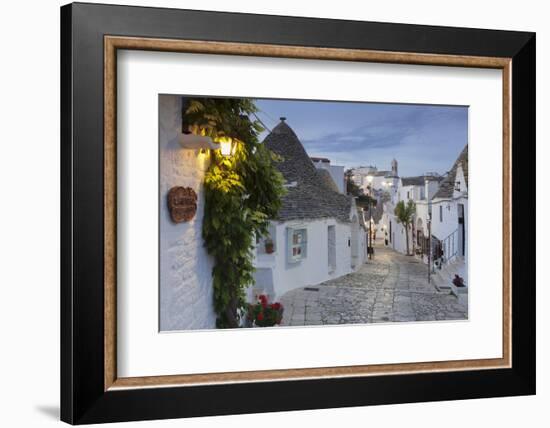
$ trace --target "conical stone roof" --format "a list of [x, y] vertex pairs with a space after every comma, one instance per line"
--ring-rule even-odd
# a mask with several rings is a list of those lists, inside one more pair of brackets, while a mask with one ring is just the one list
[[461, 164], [464, 175], [466, 181], [466, 185], [468, 185], [468, 145], [466, 145], [456, 160], [451, 169], [447, 175], [441, 183], [437, 191], [432, 199], [441, 198], [452, 198], [454, 192], [456, 177], [456, 173], [459, 165]]
[[272, 151], [281, 157], [281, 160], [276, 162], [276, 166], [284, 177], [287, 185], [287, 193], [283, 198], [283, 204], [278, 216], [277, 220], [281, 221], [329, 218], [334, 218], [342, 222], [349, 222], [352, 204], [352, 198], [338, 192], [336, 188], [329, 183], [321, 170], [317, 170], [295, 133], [283, 119], [264, 140], [264, 144]]

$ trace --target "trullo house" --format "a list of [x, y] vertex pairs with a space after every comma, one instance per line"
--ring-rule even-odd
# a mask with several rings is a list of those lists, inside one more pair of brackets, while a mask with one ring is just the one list
[[272, 298], [278, 298], [291, 289], [312, 285], [353, 272], [366, 260], [366, 235], [362, 213], [356, 206], [354, 198], [341, 193], [338, 186], [326, 170], [316, 168], [295, 133], [282, 117], [280, 122], [263, 141], [268, 148], [280, 157], [276, 165], [285, 178], [286, 193], [278, 217], [271, 220], [269, 237], [258, 240], [255, 260], [256, 272], [255, 276], [256, 284], [251, 293], [251, 298], [260, 293], [268, 294]]

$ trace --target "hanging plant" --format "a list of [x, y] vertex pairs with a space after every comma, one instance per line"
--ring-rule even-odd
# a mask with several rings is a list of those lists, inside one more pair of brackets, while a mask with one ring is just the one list
[[211, 137], [215, 141], [231, 139], [233, 146], [231, 156], [224, 156], [217, 150], [211, 150], [211, 162], [204, 179], [205, 197], [205, 208], [202, 233], [207, 251], [214, 259], [213, 275], [214, 301], [218, 328], [234, 328], [240, 326], [241, 316], [246, 312], [245, 289], [254, 283], [253, 248], [257, 237], [267, 236], [269, 220], [275, 218], [281, 206], [281, 200], [284, 193], [283, 177], [273, 164], [277, 156], [259, 142], [258, 134], [264, 130], [259, 122], [250, 118], [257, 110], [253, 100], [239, 99], [194, 98], [189, 100], [183, 118], [192, 132]]

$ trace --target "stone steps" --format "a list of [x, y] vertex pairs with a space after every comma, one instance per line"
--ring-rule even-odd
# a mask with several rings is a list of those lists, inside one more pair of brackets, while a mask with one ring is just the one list
[[437, 289], [442, 291], [449, 290], [450, 293], [456, 296], [460, 303], [467, 305], [468, 287], [456, 287], [452, 282], [456, 274], [464, 278], [466, 285], [468, 284], [467, 269], [466, 263], [463, 257], [457, 256], [448, 263], [443, 265], [441, 269], [436, 269], [433, 278], [434, 284]]

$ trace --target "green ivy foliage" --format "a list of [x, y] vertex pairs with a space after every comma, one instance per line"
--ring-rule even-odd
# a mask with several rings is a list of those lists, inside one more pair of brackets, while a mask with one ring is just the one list
[[218, 328], [237, 328], [246, 309], [245, 289], [253, 283], [253, 250], [256, 236], [265, 236], [268, 232], [269, 219], [276, 218], [284, 195], [284, 179], [275, 166], [276, 156], [260, 142], [258, 136], [263, 129], [259, 121], [250, 119], [257, 110], [253, 100], [243, 99], [192, 98], [187, 100], [184, 118], [193, 132], [209, 136], [215, 141], [223, 136], [233, 138], [233, 154], [225, 158], [217, 150], [210, 150], [211, 162], [204, 179], [205, 205], [202, 234], [207, 251], [214, 259], [213, 277], [214, 301]]

